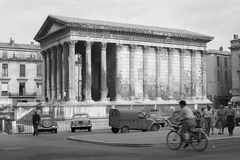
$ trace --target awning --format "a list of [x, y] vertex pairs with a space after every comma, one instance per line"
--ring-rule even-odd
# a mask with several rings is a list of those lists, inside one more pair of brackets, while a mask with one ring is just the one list
[[231, 98], [230, 101], [233, 102], [240, 102], [240, 96], [235, 96]]

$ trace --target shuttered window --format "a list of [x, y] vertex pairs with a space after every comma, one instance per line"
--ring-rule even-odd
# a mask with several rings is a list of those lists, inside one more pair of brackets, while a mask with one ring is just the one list
[[42, 77], [42, 65], [41, 64], [37, 64], [37, 77]]
[[3, 51], [2, 56], [2, 58], [8, 58], [8, 52], [7, 51]]
[[8, 64], [2, 64], [2, 76], [4, 77], [8, 76]]
[[25, 64], [20, 64], [20, 77], [25, 77]]

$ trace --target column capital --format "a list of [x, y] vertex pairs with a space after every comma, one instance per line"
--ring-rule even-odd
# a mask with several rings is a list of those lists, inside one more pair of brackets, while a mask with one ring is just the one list
[[174, 48], [169, 48], [167, 49], [169, 53], [171, 53], [176, 49]]
[[130, 44], [129, 46], [132, 51], [136, 49], [137, 45], [133, 44]]
[[106, 50], [107, 46], [107, 43], [105, 42], [101, 42], [101, 48], [104, 50]]
[[156, 51], [160, 51], [164, 48], [162, 47], [159, 46], [155, 47]]
[[149, 50], [150, 46], [146, 45], [145, 45], [142, 47], [144, 52], [147, 52]]
[[92, 41], [86, 41], [84, 44], [87, 49], [90, 49], [93, 43]]
[[70, 47], [74, 47], [75, 45], [78, 41], [76, 40], [69, 40], [71, 41], [67, 41], [67, 42]]
[[190, 53], [194, 54], [198, 51], [193, 49], [189, 51], [192, 52]]
[[122, 43], [116, 43], [117, 49], [117, 50], [121, 50], [123, 45]]

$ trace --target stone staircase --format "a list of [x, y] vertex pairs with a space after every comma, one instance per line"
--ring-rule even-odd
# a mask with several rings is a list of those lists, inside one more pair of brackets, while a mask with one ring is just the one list
[[32, 108], [24, 113], [23, 114], [20, 118], [16, 120], [16, 123], [19, 124], [28, 125], [32, 125], [32, 116], [34, 113], [34, 111], [35, 107]]

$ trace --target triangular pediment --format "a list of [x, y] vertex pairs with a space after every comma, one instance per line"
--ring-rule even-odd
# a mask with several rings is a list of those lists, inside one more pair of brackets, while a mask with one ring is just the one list
[[62, 25], [57, 23], [53, 23], [51, 27], [49, 29], [46, 34], [47, 35], [60, 29], [64, 26]]

